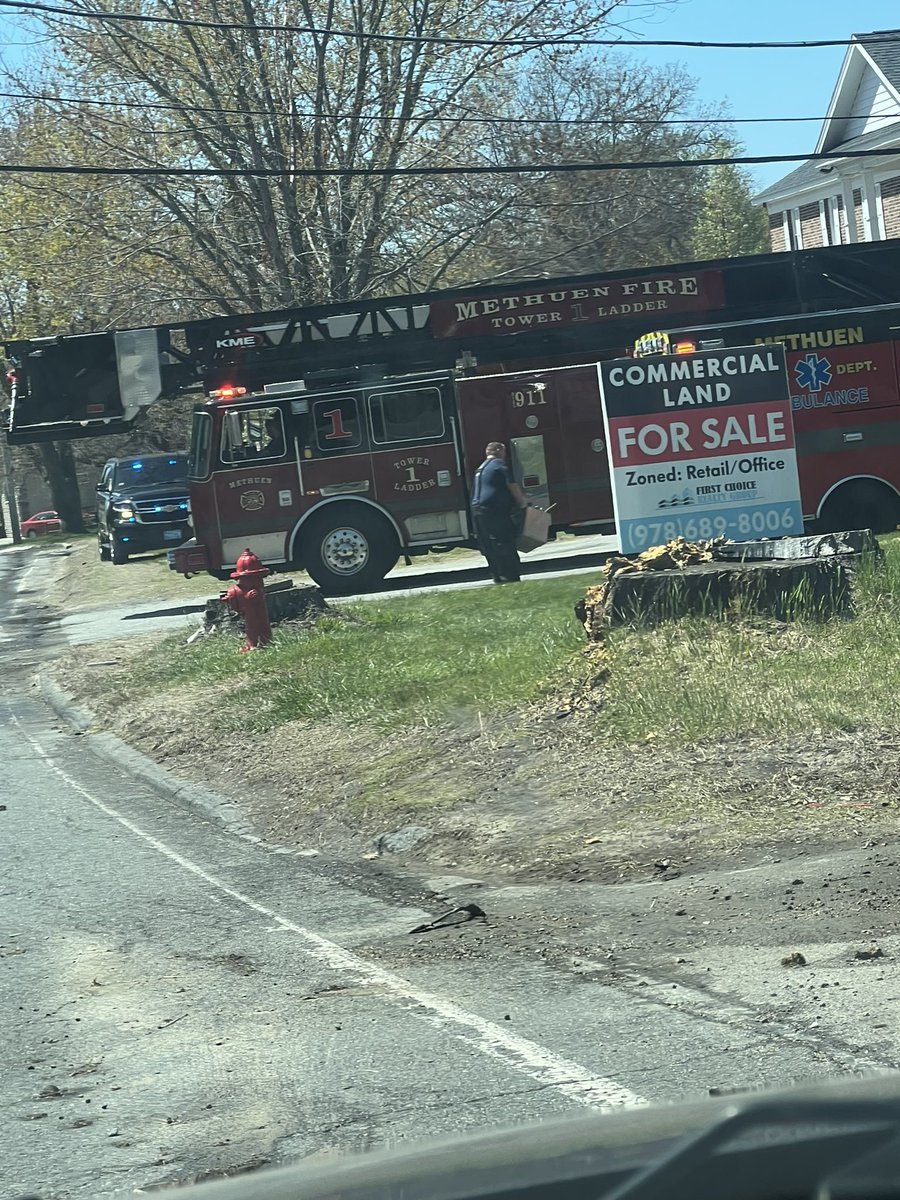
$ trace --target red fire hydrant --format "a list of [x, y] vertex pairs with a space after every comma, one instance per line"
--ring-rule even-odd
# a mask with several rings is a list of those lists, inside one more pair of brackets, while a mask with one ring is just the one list
[[243, 617], [245, 628], [245, 643], [241, 648], [241, 653], [267, 645], [271, 640], [271, 628], [268, 615], [263, 580], [269, 571], [248, 547], [238, 559], [231, 577], [237, 581], [222, 595], [222, 599]]

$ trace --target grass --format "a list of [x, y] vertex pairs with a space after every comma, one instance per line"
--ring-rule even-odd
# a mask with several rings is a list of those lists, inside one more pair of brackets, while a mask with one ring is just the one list
[[[139, 554], [126, 564], [117, 565], [99, 560], [96, 531], [84, 534], [46, 537], [30, 544], [46, 549], [58, 550], [65, 545], [72, 546], [72, 551], [59, 580], [48, 592], [48, 602], [67, 609], [96, 607], [98, 594], [109, 604], [147, 603], [198, 600], [216, 596], [224, 585], [204, 572], [187, 579], [169, 569], [164, 551]], [[449, 566], [462, 565], [472, 558], [484, 563], [474, 550], [455, 549], [444, 554], [427, 555], [413, 560], [416, 566], [445, 562]], [[295, 571], [290, 574], [299, 584], [312, 583], [304, 573]]]
[[856, 617], [820, 621], [802, 617], [789, 625], [757, 620], [685, 620], [644, 631], [618, 630], [610, 641], [610, 674], [598, 729], [609, 736], [632, 741], [654, 736], [688, 742], [754, 733], [771, 735], [814, 730], [852, 730], [862, 727], [883, 728], [900, 723], [900, 691], [895, 684], [900, 658], [900, 540], [885, 538], [886, 564], [884, 569], [863, 568], [855, 588]]
[[[445, 724], [459, 727], [507, 714], [548, 696], [583, 693], [595, 667], [584, 653], [584, 636], [572, 608], [597, 575], [592, 573], [559, 580], [533, 580], [510, 588], [489, 588], [368, 602], [347, 606], [356, 623], [330, 617], [309, 631], [277, 633], [270, 651], [241, 657], [234, 638], [214, 637], [186, 648], [179, 639], [167, 639], [142, 659], [140, 673], [124, 672], [118, 684], [120, 704], [131, 696], [197, 686], [218, 688], [217, 722], [261, 731], [294, 719], [347, 721], [391, 730]], [[609, 638], [605, 684], [591, 693], [597, 705], [591, 729], [599, 741], [635, 742], [654, 737], [680, 744], [750, 734], [768, 735], [892, 727], [900, 723], [900, 689], [896, 685], [900, 651], [900, 538], [885, 539], [886, 567], [861, 570], [855, 588], [856, 616], [819, 621], [802, 614], [793, 622], [707, 617], [668, 623], [651, 630], [619, 628]]]
[[217, 595], [221, 586], [218, 581], [205, 574], [186, 579], [170, 570], [164, 552], [139, 555], [121, 566], [100, 560], [97, 548], [97, 538], [95, 533], [75, 536], [56, 542], [43, 541], [40, 545], [57, 550], [63, 545], [70, 544], [72, 548], [58, 579], [47, 591], [47, 601], [69, 611], [80, 608], [96, 608], [100, 596], [106, 604], [150, 603], [170, 601], [196, 601]]
[[[572, 610], [589, 577], [561, 580], [526, 582], [515, 587], [476, 589], [347, 605], [354, 622], [328, 617], [310, 631], [276, 633], [272, 648], [265, 653], [240, 656], [233, 638], [214, 637], [187, 648], [170, 638], [142, 660], [141, 675], [121, 680], [126, 696], [190, 684], [208, 685], [214, 680], [236, 682], [223, 701], [235, 718], [260, 730], [295, 718], [356, 720], [392, 728], [473, 719], [516, 708], [540, 694], [548, 677], [582, 645], [583, 636]], [[250, 695], [264, 698], [248, 704]]]

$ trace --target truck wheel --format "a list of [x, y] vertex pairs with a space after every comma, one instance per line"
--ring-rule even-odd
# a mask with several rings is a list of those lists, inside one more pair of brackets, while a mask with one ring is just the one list
[[325, 593], [337, 595], [365, 591], [381, 582], [399, 557], [399, 545], [396, 533], [381, 515], [358, 505], [332, 505], [310, 519], [302, 532], [302, 555], [304, 568]]
[[835, 532], [868, 528], [877, 533], [893, 532], [900, 522], [900, 499], [894, 491], [885, 484], [875, 480], [856, 480], [840, 486], [825, 502], [817, 525], [820, 532]]
[[98, 533], [98, 546], [99, 556], [101, 561], [110, 561], [112, 556], [111, 550], [108, 542], [104, 542]]
[[117, 565], [122, 565], [128, 563], [129, 553], [127, 547], [113, 537], [112, 552], [112, 562]]

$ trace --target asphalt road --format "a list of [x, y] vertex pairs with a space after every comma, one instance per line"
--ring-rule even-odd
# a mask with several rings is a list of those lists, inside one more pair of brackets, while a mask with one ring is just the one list
[[[722, 909], [722, 876], [621, 888], [494, 888], [463, 879], [435, 880], [432, 893], [413, 881], [275, 848], [228, 830], [188, 787], [177, 797], [134, 776], [129, 757], [92, 735], [76, 735], [44, 705], [34, 675], [71, 640], [58, 622], [36, 620], [30, 608], [41, 592], [41, 560], [25, 552], [0, 554], [0, 759], [3, 763], [0, 988], [7, 1003], [0, 1029], [0, 1196], [102, 1197], [252, 1166], [318, 1158], [457, 1132], [652, 1101], [703, 1097], [712, 1086], [764, 1085], [895, 1065], [900, 1043], [892, 940], [885, 959], [857, 962], [838, 925], [842, 890], [860, 883], [865, 856], [836, 876], [834, 862], [808, 865], [805, 887], [833, 879], [831, 922], [817, 928], [812, 901], [800, 926], [808, 956], [823, 959], [811, 977], [780, 968], [777, 957], [794, 927], [764, 929], [762, 916], [795, 864], [770, 864], [769, 873], [727, 880], [741, 904]], [[482, 905], [489, 917], [435, 936], [407, 932], [441, 910], [434, 892]], [[886, 914], [865, 909], [869, 936]], [[880, 888], [891, 874], [886, 851], [879, 872]], [[856, 1026], [870, 1013], [865, 1038]]]

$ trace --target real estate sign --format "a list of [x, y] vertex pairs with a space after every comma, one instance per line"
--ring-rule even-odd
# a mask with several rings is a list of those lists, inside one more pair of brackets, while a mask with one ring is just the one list
[[680, 535], [692, 540], [724, 536], [738, 541], [803, 533], [803, 525], [790, 398], [783, 345], [768, 345], [609, 361], [598, 364], [616, 521], [623, 553], [636, 553]]

